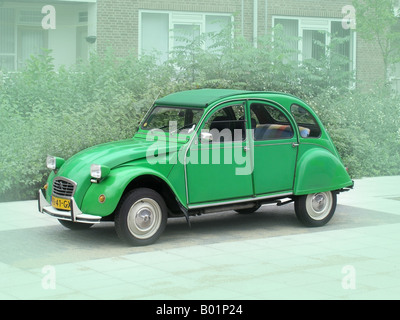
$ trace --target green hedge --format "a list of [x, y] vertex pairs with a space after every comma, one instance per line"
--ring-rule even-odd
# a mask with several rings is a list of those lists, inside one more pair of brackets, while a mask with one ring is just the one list
[[395, 95], [385, 88], [377, 88], [366, 92], [355, 91], [332, 99], [323, 95], [312, 100], [311, 104], [316, 110], [331, 136], [345, 164], [349, 168], [349, 172], [354, 178], [389, 175], [400, 175], [400, 97]]
[[[272, 52], [267, 53], [268, 45], [256, 49], [241, 39], [230, 45], [222, 57], [219, 50], [207, 54], [200, 48], [185, 57], [179, 55], [162, 65], [156, 64], [156, 58], [148, 57], [137, 58], [132, 56], [117, 60], [111, 52], [103, 56], [92, 55], [88, 64], [55, 70], [50, 52], [44, 56], [34, 57], [28, 62], [25, 70], [19, 73], [3, 75], [0, 89], [0, 201], [35, 199], [37, 190], [45, 183], [48, 173], [45, 167], [45, 159], [48, 154], [66, 158], [87, 147], [104, 142], [132, 137], [141, 118], [157, 97], [183, 90], [206, 87], [285, 91], [300, 96], [313, 106], [326, 125], [344, 161], [353, 177], [400, 174], [400, 100], [383, 89], [365, 93], [347, 90], [345, 86], [339, 86], [346, 74], [328, 79], [327, 75], [334, 71], [325, 66], [322, 73], [316, 73], [317, 69], [322, 71], [321, 66], [297, 67], [287, 63], [287, 56], [275, 57]], [[237, 51], [239, 45], [243, 51]]]

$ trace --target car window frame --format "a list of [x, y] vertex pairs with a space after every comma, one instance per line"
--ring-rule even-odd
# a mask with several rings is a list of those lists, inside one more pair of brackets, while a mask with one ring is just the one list
[[[239, 143], [244, 143], [248, 139], [247, 134], [247, 117], [248, 119], [246, 108], [246, 101], [242, 100], [238, 100], [236, 101], [227, 101], [217, 105], [210, 109], [204, 117], [198, 131], [197, 143], [201, 145], [206, 146], [210, 145], [210, 146], [230, 144]], [[243, 122], [244, 134], [242, 137], [242, 140], [234, 140], [235, 135], [233, 130], [232, 140], [228, 141], [223, 141], [222, 143], [219, 139], [217, 142], [211, 141], [207, 143], [201, 141], [201, 132], [210, 132], [212, 130], [205, 129], [205, 127], [215, 113], [219, 112], [225, 109], [232, 108], [229, 112], [224, 111], [227, 116], [232, 115], [236, 118], [236, 115], [232, 107], [239, 106], [243, 108], [243, 113], [244, 119], [242, 120], [237, 119], [233, 120], [226, 120], [231, 121]], [[224, 128], [221, 132], [225, 130]]]
[[[195, 127], [191, 133], [183, 133], [186, 134], [191, 134], [194, 132], [196, 132], [196, 128], [202, 123], [202, 120], [204, 116], [204, 108], [196, 107], [177, 106], [161, 105], [154, 105], [148, 113], [144, 118], [140, 125], [140, 130], [142, 130], [150, 132], [153, 130], [160, 130], [164, 132], [165, 133], [169, 133], [169, 131], [164, 131], [163, 129], [157, 128], [148, 128], [144, 127], [144, 124], [146, 124], [153, 113], [155, 109], [159, 108], [174, 109], [180, 109], [185, 110], [184, 122], [186, 119], [186, 110], [194, 110], [201, 111], [201, 116], [200, 114], [199, 120]], [[178, 133], [180, 133], [179, 130]]]
[[[315, 115], [307, 108], [303, 106], [298, 103], [292, 103], [290, 107], [290, 113], [294, 120], [299, 132], [299, 138], [304, 139], [320, 139], [322, 136], [323, 130], [321, 125], [316, 115]], [[312, 129], [308, 128], [306, 123], [299, 123], [293, 113], [293, 108], [294, 106], [299, 107], [305, 110], [311, 117], [314, 123], [312, 126], [317, 126], [319, 130], [319, 135], [317, 136], [310, 136], [304, 137], [302, 136], [300, 131], [300, 127], [305, 127], [311, 130]]]
[[[253, 140], [256, 142], [263, 142], [279, 140], [290, 140], [294, 138], [298, 139], [297, 138], [295, 129], [294, 124], [298, 124], [291, 120], [292, 115], [287, 112], [285, 108], [276, 105], [271, 101], [267, 101], [255, 99], [249, 101], [249, 108], [250, 118], [252, 113], [257, 117], [256, 121], [260, 124], [260, 119], [258, 114], [252, 108], [252, 104], [258, 104], [262, 105], [267, 116], [264, 120], [268, 120], [274, 122], [270, 124], [285, 125], [289, 125], [291, 129], [291, 133], [292, 133], [290, 137], [284, 137], [260, 139], [256, 139], [255, 134], [255, 129], [257, 128], [252, 128], [253, 132]], [[280, 122], [271, 115], [265, 107], [270, 107], [279, 112], [286, 118], [286, 123]]]

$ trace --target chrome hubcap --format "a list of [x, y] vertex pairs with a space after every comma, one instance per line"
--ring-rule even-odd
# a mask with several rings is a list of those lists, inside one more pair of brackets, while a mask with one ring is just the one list
[[329, 215], [330, 212], [332, 207], [332, 194], [329, 192], [320, 192], [322, 193], [311, 194], [307, 196], [307, 200], [306, 204], [307, 208], [307, 211], [311, 218], [315, 220], [321, 220], [325, 218]]
[[131, 207], [128, 214], [128, 227], [131, 234], [137, 238], [142, 239], [146, 239], [154, 235], [160, 227], [162, 214], [161, 209], [157, 202], [152, 199], [148, 198], [144, 198], [134, 203]]
[[136, 213], [135, 218], [135, 223], [141, 230], [145, 230], [146, 229], [151, 225], [152, 218], [152, 214], [148, 209], [144, 209]]
[[319, 213], [323, 212], [326, 207], [327, 203], [327, 200], [325, 194], [319, 193], [317, 194], [315, 194], [312, 199], [312, 205], [314, 212]]

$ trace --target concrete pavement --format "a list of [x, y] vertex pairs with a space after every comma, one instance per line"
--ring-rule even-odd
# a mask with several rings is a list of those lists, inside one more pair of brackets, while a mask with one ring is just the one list
[[310, 229], [299, 226], [290, 205], [277, 209], [264, 206], [255, 214], [244, 217], [231, 212], [195, 217], [192, 221], [192, 230], [188, 229], [183, 218], [169, 221], [166, 231], [157, 243], [149, 247], [135, 248], [125, 246], [117, 239], [112, 224], [108, 223], [84, 231], [74, 232], [65, 229], [53, 218], [38, 213], [36, 201], [0, 203], [0, 240], [2, 244], [0, 256], [0, 299], [67, 299], [198, 300], [208, 299], [235, 300], [286, 299], [400, 299], [400, 177], [379, 177], [356, 180], [355, 189], [339, 196], [337, 212], [331, 222], [323, 228]]

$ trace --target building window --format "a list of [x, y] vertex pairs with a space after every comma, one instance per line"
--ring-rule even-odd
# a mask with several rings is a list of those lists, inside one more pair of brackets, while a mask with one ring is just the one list
[[299, 21], [295, 19], [285, 19], [275, 18], [274, 22], [274, 26], [276, 26], [280, 25], [282, 28], [283, 33], [286, 38], [286, 46], [290, 53], [290, 58], [294, 61], [298, 61], [299, 39], [298, 41], [299, 35]]
[[275, 26], [281, 25], [283, 35], [287, 37], [287, 47], [292, 53], [292, 60], [300, 62], [310, 59], [322, 60], [326, 55], [326, 48], [335, 40], [335, 44], [331, 49], [345, 57], [349, 60], [348, 71], [355, 70], [355, 35], [353, 31], [349, 29], [343, 29], [341, 21], [333, 19], [309, 18], [298, 18], [276, 17], [273, 20]]
[[47, 47], [47, 39], [45, 31], [41, 28], [18, 26], [18, 68], [23, 67], [26, 61], [33, 55], [38, 55], [43, 53], [43, 49]]
[[89, 46], [87, 40], [86, 40], [88, 36], [88, 26], [78, 26], [76, 30], [76, 62], [79, 63], [84, 63], [88, 61], [89, 55]]
[[15, 69], [15, 62], [16, 58], [15, 47], [15, 37], [16, 39], [15, 30], [15, 13], [14, 9], [0, 8], [0, 70], [5, 71], [11, 71]]
[[40, 11], [20, 10], [9, 8], [0, 8], [0, 70], [5, 71], [13, 71], [24, 66], [26, 60], [32, 56], [42, 53], [42, 49], [47, 48], [47, 33], [41, 26], [41, 21], [43, 16]]
[[303, 33], [302, 50], [303, 60], [312, 59], [318, 60], [322, 60], [325, 56], [326, 52], [327, 36], [324, 31], [314, 30], [304, 30]]
[[[178, 47], [184, 46], [193, 41], [203, 34], [219, 32], [231, 24], [232, 16], [228, 14], [214, 14], [200, 13], [174, 12], [140, 11], [139, 30], [140, 30], [139, 45], [140, 54], [145, 54], [158, 55], [161, 62], [166, 61], [172, 51]], [[213, 44], [208, 38], [203, 45], [204, 49]]]
[[84, 12], [79, 12], [78, 15], [78, 22], [81, 23], [88, 23], [88, 11], [82, 11]]

